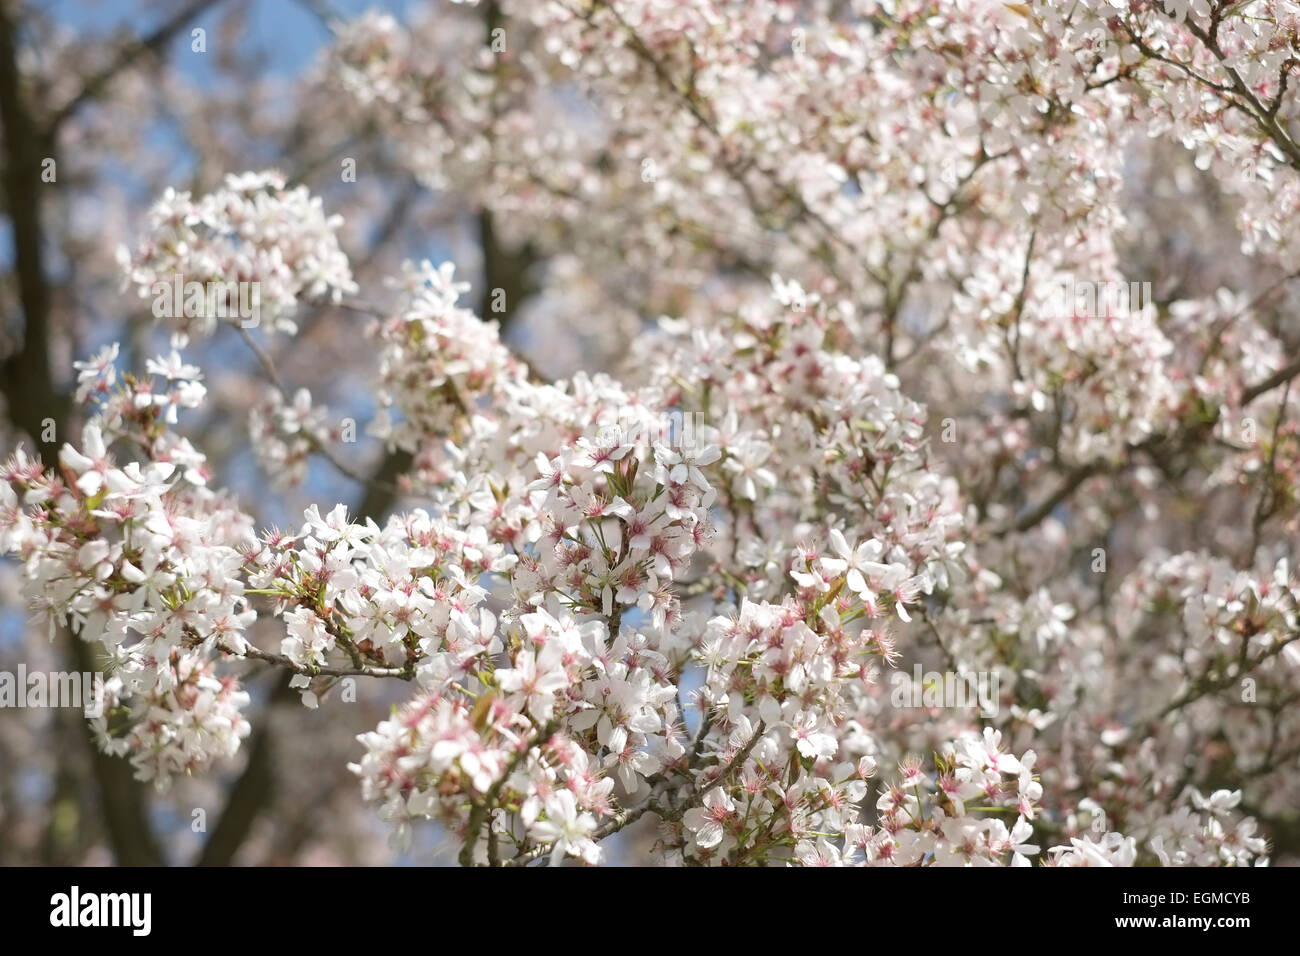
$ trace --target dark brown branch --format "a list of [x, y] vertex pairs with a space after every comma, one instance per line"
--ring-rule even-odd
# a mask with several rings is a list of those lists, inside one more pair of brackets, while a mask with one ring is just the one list
[[282, 673], [276, 672], [277, 685], [270, 695], [262, 720], [249, 743], [247, 763], [230, 792], [216, 826], [208, 838], [196, 862], [198, 866], [228, 866], [246, 840], [256, 818], [269, 801], [274, 789], [274, 737], [270, 727], [272, 708], [294, 701], [297, 696]]
[[1300, 376], [1300, 357], [1255, 385], [1243, 389], [1241, 404], [1245, 406], [1261, 395]]
[[[1061, 483], [1048, 497], [1019, 517], [1013, 525], [999, 533], [1024, 532], [1034, 527], [1043, 520], [1058, 506], [1068, 499], [1081, 484], [1089, 478], [1125, 466], [1133, 453], [1171, 445], [1186, 445], [1188, 441], [1206, 433], [1217, 424], [1220, 413], [1217, 409], [1209, 419], [1184, 426], [1170, 434], [1155, 435], [1126, 447], [1124, 459], [1116, 466], [1100, 461], [1078, 466], [1068, 471]], [[1300, 376], [1300, 360], [1299, 358], [1261, 381], [1244, 389], [1240, 398], [1243, 407], [1267, 392]]]
[[86, 79], [77, 94], [54, 113], [46, 127], [52, 134], [84, 105], [98, 96], [111, 81], [143, 56], [158, 53], [195, 18], [221, 0], [193, 0], [190, 4], [180, 10], [151, 33], [124, 46], [108, 67]]
[[67, 421], [69, 408], [67, 397], [58, 393], [50, 369], [50, 322], [51, 292], [46, 276], [41, 204], [44, 191], [53, 186], [42, 181], [43, 162], [53, 158], [53, 145], [25, 98], [18, 61], [18, 26], [8, 5], [0, 5], [0, 119], [4, 133], [4, 159], [3, 182], [10, 220], [17, 285], [24, 316], [22, 346], [0, 366], [0, 389], [4, 392], [11, 421], [36, 442], [39, 455], [47, 468], [57, 466], [57, 444], [39, 442], [45, 419], [53, 419], [57, 430]]
[[[4, 393], [12, 422], [35, 440], [38, 454], [47, 467], [57, 467], [57, 442], [39, 442], [45, 420], [52, 420], [58, 436], [68, 427], [71, 405], [69, 397], [58, 389], [51, 373], [51, 290], [45, 268], [41, 202], [48, 184], [41, 180], [43, 160], [55, 158], [53, 140], [26, 101], [17, 55], [19, 27], [10, 4], [0, 4], [0, 120], [4, 133], [3, 185], [8, 203], [19, 295], [24, 315], [22, 346], [0, 366], [0, 390]], [[110, 840], [118, 865], [159, 865], [164, 860], [147, 818], [145, 796], [128, 762], [100, 752], [87, 725], [84, 729]], [[63, 630], [62, 638], [76, 671], [87, 672], [98, 670], [92, 646]]]

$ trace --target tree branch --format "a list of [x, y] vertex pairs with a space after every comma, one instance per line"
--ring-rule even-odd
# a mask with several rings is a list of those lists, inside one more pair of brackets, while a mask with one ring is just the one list
[[[8, 3], [0, 3], [0, 120], [4, 133], [4, 188], [7, 198], [20, 300], [24, 314], [22, 346], [0, 366], [0, 383], [13, 423], [35, 440], [38, 453], [45, 466], [57, 469], [57, 443], [39, 441], [45, 420], [53, 421], [56, 436], [68, 427], [72, 402], [56, 387], [51, 371], [51, 292], [45, 268], [41, 202], [46, 184], [41, 179], [43, 159], [54, 159], [54, 141], [25, 100], [17, 54], [19, 26]], [[144, 792], [126, 761], [105, 754], [98, 748], [88, 723], [83, 727], [109, 838], [119, 865], [160, 865], [164, 860], [147, 817]], [[63, 629], [60, 635], [76, 671], [91, 672], [98, 669], [92, 646]]]
[[156, 54], [194, 19], [220, 0], [193, 0], [190, 4], [183, 8], [145, 37], [139, 38], [123, 47], [108, 67], [86, 79], [77, 94], [54, 113], [47, 124], [47, 128], [51, 135], [86, 103], [97, 97], [112, 80], [146, 54]]

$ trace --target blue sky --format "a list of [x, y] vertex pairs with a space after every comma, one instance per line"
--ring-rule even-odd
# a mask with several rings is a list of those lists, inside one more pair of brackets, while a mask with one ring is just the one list
[[[301, 70], [328, 39], [328, 31], [306, 0], [226, 0], [217, 3], [205, 14], [195, 19], [194, 25], [211, 31], [229, 7], [240, 3], [246, 8], [249, 37], [259, 51], [267, 53], [267, 69], [269, 73], [291, 75]], [[49, 16], [81, 35], [110, 34], [117, 30], [125, 29], [136, 35], [144, 35], [183, 5], [182, 0], [169, 0], [164, 4], [139, 0], [45, 0], [44, 8]], [[400, 18], [411, 5], [411, 0], [322, 0], [321, 5], [348, 19], [370, 8], [388, 10]], [[180, 58], [177, 62], [197, 80], [204, 76], [202, 58]], [[174, 42], [188, 44], [188, 32]]]

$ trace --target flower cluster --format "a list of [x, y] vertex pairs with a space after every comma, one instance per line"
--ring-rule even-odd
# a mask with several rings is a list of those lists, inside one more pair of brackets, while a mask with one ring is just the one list
[[363, 670], [371, 666], [411, 674], [418, 663], [422, 680], [439, 686], [457, 682], [480, 665], [476, 658], [492, 651], [494, 636], [491, 613], [478, 607], [488, 592], [478, 583], [481, 576], [504, 572], [517, 560], [498, 543], [489, 541], [482, 526], [464, 529], [419, 511], [391, 518], [382, 529], [371, 521], [361, 524], [350, 522], [341, 504], [323, 516], [312, 506], [298, 535], [267, 531], [248, 553], [247, 568], [251, 587], [273, 599], [273, 610], [284, 618], [286, 633], [280, 651], [301, 677], [343, 662]]
[[264, 472], [277, 486], [298, 486], [305, 480], [311, 454], [338, 436], [327, 427], [328, 411], [325, 407], [313, 404], [313, 398], [309, 390], [302, 388], [294, 391], [291, 402], [277, 387], [266, 390], [264, 400], [249, 411], [249, 430], [250, 442]]
[[[164, 318], [182, 335], [210, 336], [222, 317], [233, 317], [246, 328], [265, 322], [266, 330], [292, 334], [297, 330], [293, 320], [300, 299], [330, 298], [334, 301], [356, 290], [347, 259], [336, 240], [342, 217], [325, 215], [321, 201], [302, 186], [288, 188], [281, 173], [270, 171], [227, 176], [221, 188], [196, 199], [189, 193], [168, 189], [150, 212], [151, 229], [134, 254], [124, 248], [118, 252], [124, 271], [124, 288], [135, 288], [140, 298], [153, 298], [155, 317]], [[203, 290], [203, 301], [194, 301], [189, 294], [193, 283]]]
[[419, 696], [374, 732], [361, 736], [367, 753], [353, 769], [362, 779], [363, 795], [382, 804], [382, 816], [400, 825], [398, 835], [404, 837], [406, 821], [420, 817], [441, 819], [465, 837], [471, 859], [481, 826], [489, 828], [479, 856], [496, 862], [545, 849], [556, 863], [567, 854], [596, 863], [601, 854], [592, 837], [615, 816], [614, 790], [627, 800], [650, 788], [646, 781], [685, 752], [676, 732], [675, 687], [658, 679], [669, 673], [665, 659], [650, 649], [647, 638], [627, 628], [612, 642], [603, 623], [541, 610], [521, 616], [501, 661], [500, 641], [472, 677]]
[[26, 596], [54, 629], [63, 624], [83, 641], [105, 643], [112, 677], [105, 685], [109, 708], [95, 725], [105, 749], [129, 757], [139, 776], [165, 787], [173, 775], [201, 770], [217, 757], [231, 755], [250, 728], [239, 712], [248, 701], [234, 678], [216, 678], [212, 660], [219, 650], [243, 651], [245, 631], [255, 617], [245, 597], [240, 549], [252, 541], [252, 523], [227, 496], [208, 488], [204, 458], [169, 428], [178, 408], [198, 405], [204, 393], [198, 370], [172, 357], [149, 361], [150, 377], [117, 376], [114, 346], [90, 361], [79, 365], [80, 394], [97, 405], [78, 445], [65, 444], [58, 455], [58, 470], [49, 470], [18, 452], [4, 465], [0, 487], [0, 545], [23, 561]]
[[234, 676], [217, 677], [215, 661], [199, 654], [174, 652], [167, 668], [162, 670], [168, 680], [159, 681], [146, 691], [132, 690], [125, 679], [115, 676], [104, 682], [104, 715], [89, 721], [101, 747], [107, 754], [128, 758], [137, 769], [136, 778], [153, 782], [162, 790], [176, 777], [192, 776], [207, 770], [214, 760], [234, 757], [252, 727], [243, 712], [251, 700]]
[[[657, 820], [657, 852], [670, 863], [725, 865], [1249, 865], [1264, 862], [1300, 796], [1300, 724], [1293, 691], [1300, 653], [1300, 589], [1292, 546], [1300, 523], [1300, 398], [1287, 286], [1300, 261], [1294, 2], [1213, 3], [873, 0], [795, 7], [780, 0], [567, 0], [558, 4], [498, 0], [484, 21], [470, 3], [404, 24], [373, 12], [339, 26], [321, 88], [366, 116], [406, 170], [491, 228], [485, 274], [510, 250], [545, 290], [530, 302], [548, 331], [575, 324], [611, 366], [544, 382], [493, 323], [472, 313], [451, 264], [405, 265], [391, 308], [372, 306], [378, 414], [369, 427], [401, 466], [391, 485], [411, 506], [388, 516], [314, 504], [294, 531], [257, 534], [174, 423], [206, 396], [199, 372], [173, 355], [150, 362], [144, 378], [117, 373], [114, 347], [78, 366], [78, 396], [95, 414], [51, 470], [16, 454], [0, 481], [0, 545], [23, 561], [28, 599], [85, 640], [106, 642], [115, 664], [102, 742], [159, 783], [233, 753], [246, 729], [235, 671], [243, 658], [284, 668], [310, 708], [346, 679], [408, 681], [410, 697], [361, 741], [352, 773], [402, 841], [426, 818], [456, 834], [464, 864], [600, 863], [603, 837]], [[126, 279], [143, 296], [166, 282], [255, 283], [271, 329], [289, 331], [299, 302], [355, 292], [334, 216], [273, 173], [246, 173], [203, 198], [166, 193]], [[298, 483], [331, 436], [310, 392], [277, 387], [252, 413], [253, 448], [273, 475]], [[886, 686], [913, 665], [988, 678], [986, 707], [895, 704]], [[182, 335], [214, 333], [215, 315], [176, 309], [179, 291], [154, 311]], [[248, 635], [261, 614], [278, 645], [261, 647]], [[1195, 228], [1167, 218], [1195, 204]]]

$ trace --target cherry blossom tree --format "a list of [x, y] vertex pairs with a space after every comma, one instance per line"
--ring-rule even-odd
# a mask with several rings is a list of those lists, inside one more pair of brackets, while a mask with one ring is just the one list
[[[106, 673], [104, 711], [88, 723], [114, 854], [124, 860], [152, 839], [141, 808], [205, 779], [236, 772], [203, 862], [231, 860], [261, 810], [273, 700], [298, 708], [279, 742], [305, 756], [299, 773], [347, 777], [327, 815], [379, 822], [397, 853], [437, 831], [462, 865], [600, 864], [612, 856], [677, 865], [1260, 865], [1300, 854], [1300, 586], [1292, 554], [1300, 533], [1300, 329], [1294, 322], [1300, 266], [1300, 5], [1290, 1], [994, 0], [484, 0], [348, 18], [311, 4], [332, 32], [318, 62], [296, 80], [294, 117], [239, 114], [248, 143], [289, 139], [285, 155], [251, 169], [223, 143], [183, 188], [159, 174], [146, 209], [123, 202], [122, 225], [80, 251], [125, 335], [74, 335], [40, 242], [41, 162], [149, 93], [135, 56], [189, 30], [190, 8], [64, 91], [47, 65], [22, 61], [15, 14], [4, 17], [6, 181], [22, 329], [3, 379], [15, 449], [0, 473], [0, 549], [13, 556], [16, 599], [35, 611], [25, 646], [61, 645]], [[434, 229], [451, 235], [449, 260], [412, 251]], [[396, 242], [416, 197], [426, 204], [410, 245]], [[349, 725], [359, 696], [381, 711], [361, 730]], [[284, 504], [285, 530], [266, 520], [268, 493]]]

